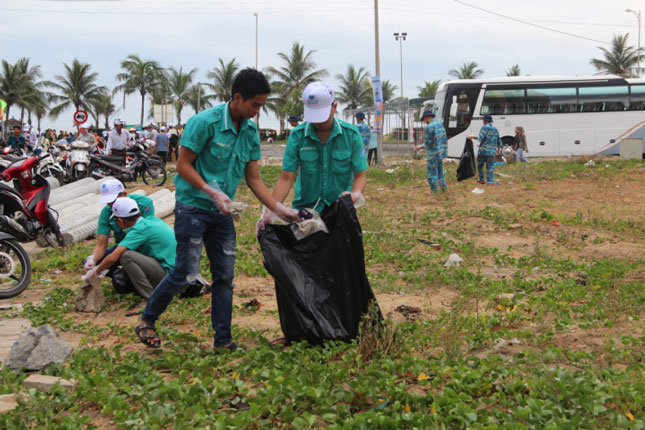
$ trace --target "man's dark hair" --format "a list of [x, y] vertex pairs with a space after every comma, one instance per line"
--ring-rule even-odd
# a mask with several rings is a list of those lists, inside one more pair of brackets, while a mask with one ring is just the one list
[[129, 217], [119, 217], [122, 219], [127, 222], [137, 221], [135, 220], [140, 217], [142, 214], [138, 213], [140, 214], [133, 215]]
[[238, 92], [242, 95], [243, 101], [254, 97], [257, 95], [269, 94], [271, 90], [270, 86], [264, 74], [257, 70], [252, 68], [245, 68], [237, 74], [233, 82], [231, 97]]
[[14, 127], [13, 125], [13, 130], [17, 130], [15, 129], [21, 130], [21, 127], [16, 125]]

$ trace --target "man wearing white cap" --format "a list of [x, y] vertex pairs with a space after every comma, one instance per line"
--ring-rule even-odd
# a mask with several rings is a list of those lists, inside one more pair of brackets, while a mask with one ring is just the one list
[[[128, 196], [123, 185], [119, 180], [114, 179], [110, 179], [103, 182], [100, 189], [101, 194], [98, 203], [107, 205], [101, 211], [98, 223], [97, 234], [97, 242], [92, 254], [85, 259], [84, 266], [85, 270], [89, 270], [93, 268], [105, 258], [109, 254], [113, 251], [126, 235], [123, 229], [112, 216], [112, 206], [116, 199], [120, 197], [129, 197], [137, 202], [141, 214], [144, 218], [154, 216], [154, 205], [152, 199], [145, 196], [133, 194]], [[109, 248], [107, 247], [110, 233], [114, 234], [116, 245]]]
[[75, 140], [78, 141], [87, 143], [92, 146], [96, 144], [96, 141], [93, 135], [89, 134], [87, 125], [80, 125], [79, 128], [79, 132]]
[[[292, 206], [296, 209], [311, 208], [320, 212], [336, 200], [342, 194], [349, 192], [354, 202], [360, 199], [365, 186], [367, 163], [363, 154], [363, 141], [360, 133], [356, 127], [334, 117], [337, 106], [333, 89], [324, 82], [312, 82], [304, 89], [302, 99], [304, 103], [304, 122], [292, 130], [285, 149], [281, 175], [273, 191], [274, 198], [282, 203], [289, 193], [299, 167], [302, 173], [298, 176], [295, 186], [295, 196]], [[257, 226], [258, 231], [273, 219], [271, 212], [265, 208]]]
[[162, 280], [175, 264], [176, 243], [173, 230], [163, 221], [153, 216], [146, 218], [142, 217], [137, 201], [127, 197], [121, 197], [114, 201], [110, 218], [115, 220], [121, 228], [127, 231], [125, 238], [120, 242], [114, 251], [104, 258], [102, 262], [87, 272], [84, 279], [88, 281], [100, 275], [101, 272], [108, 269], [119, 262], [127, 274], [136, 292], [147, 301], [155, 286]]

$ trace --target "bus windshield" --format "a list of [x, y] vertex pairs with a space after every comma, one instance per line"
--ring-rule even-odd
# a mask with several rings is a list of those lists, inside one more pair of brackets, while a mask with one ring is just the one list
[[434, 110], [440, 122], [446, 127], [444, 116], [444, 110], [446, 94], [446, 91], [440, 91], [435, 94], [434, 101]]

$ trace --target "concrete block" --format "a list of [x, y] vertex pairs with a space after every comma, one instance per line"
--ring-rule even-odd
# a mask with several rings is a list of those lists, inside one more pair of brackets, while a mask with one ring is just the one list
[[17, 399], [17, 394], [6, 394], [4, 395], [0, 395], [0, 414], [5, 413], [14, 409], [18, 406]]
[[26, 388], [34, 388], [41, 391], [48, 391], [54, 387], [58, 383], [64, 389], [68, 391], [73, 391], [78, 383], [74, 379], [68, 380], [62, 378], [51, 376], [45, 375], [33, 374], [23, 381], [23, 386]]
[[627, 138], [620, 141], [620, 160], [633, 159], [642, 159], [643, 149], [643, 139], [639, 138]]

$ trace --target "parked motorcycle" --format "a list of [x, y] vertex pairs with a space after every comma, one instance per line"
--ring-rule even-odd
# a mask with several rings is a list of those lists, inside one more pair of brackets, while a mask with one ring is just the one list
[[13, 297], [21, 293], [29, 284], [31, 277], [31, 265], [29, 257], [24, 248], [17, 242], [15, 237], [5, 232], [0, 232], [0, 299]]
[[109, 176], [112, 176], [124, 182], [135, 181], [140, 174], [145, 184], [149, 185], [160, 186], [166, 182], [167, 173], [163, 164], [152, 156], [145, 153], [142, 145], [136, 144], [133, 148], [134, 158], [128, 162], [126, 166], [124, 157], [118, 156], [110, 156], [89, 154], [90, 160], [89, 172], [92, 178], [99, 180]]
[[[45, 177], [52, 177], [56, 178], [59, 184], [63, 184], [65, 177], [65, 172], [58, 162], [55, 152], [45, 152], [42, 147], [38, 147], [34, 148], [29, 144], [26, 149], [22, 150], [9, 147], [5, 147], [3, 150], [2, 160], [0, 162], [0, 168], [5, 167], [14, 162], [20, 160], [25, 159], [35, 154], [40, 156], [40, 161], [37, 167], [37, 173]], [[52, 151], [57, 151], [57, 148], [52, 148]]]
[[48, 205], [51, 187], [46, 178], [36, 172], [41, 158], [45, 158], [46, 154], [17, 161], [13, 163], [2, 172], [2, 179], [6, 182], [13, 181], [14, 188], [4, 183], [0, 183], [0, 231], [8, 233], [14, 237], [20, 242], [27, 242], [35, 240], [40, 244], [52, 246], [62, 246], [71, 243], [71, 236], [62, 234], [58, 225], [57, 213]]
[[70, 151], [66, 160], [66, 172], [67, 180], [70, 182], [85, 178], [88, 174], [90, 162], [90, 156], [89, 152], [90, 148], [90, 143], [77, 139], [72, 142]]

